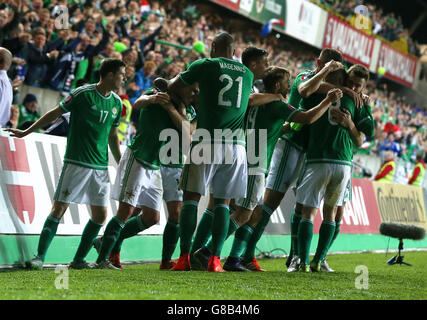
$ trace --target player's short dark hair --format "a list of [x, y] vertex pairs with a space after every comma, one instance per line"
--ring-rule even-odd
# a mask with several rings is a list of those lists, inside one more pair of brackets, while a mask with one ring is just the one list
[[213, 42], [215, 45], [216, 49], [223, 50], [225, 50], [233, 46], [235, 41], [233, 36], [227, 32], [223, 31], [224, 32], [221, 32], [214, 37]]
[[290, 72], [285, 68], [275, 66], [271, 66], [266, 69], [265, 77], [264, 75], [263, 81], [266, 91], [271, 91], [273, 90], [276, 83], [283, 80], [284, 77], [286, 76], [290, 77]]
[[367, 82], [369, 79], [369, 70], [365, 67], [364, 66], [359, 64], [355, 64], [349, 68], [347, 72], [350, 75], [352, 72], [356, 77], [365, 79]]
[[326, 64], [328, 62], [332, 60], [343, 63], [343, 58], [341, 52], [338, 51], [338, 50], [330, 48], [326, 48], [321, 51], [319, 58], [321, 62]]
[[108, 75], [107, 74], [111, 72], [113, 73], [117, 73], [120, 69], [121, 67], [125, 67], [126, 65], [122, 60], [118, 59], [107, 58], [102, 61], [102, 62], [99, 70], [101, 79]]
[[335, 85], [344, 85], [347, 81], [347, 77], [348, 75], [344, 69], [339, 69], [330, 73], [326, 76], [325, 81]]
[[242, 62], [245, 66], [249, 66], [251, 62], [255, 61], [255, 62], [262, 58], [263, 57], [268, 55], [268, 52], [264, 49], [253, 46], [252, 46], [245, 48], [242, 54]]

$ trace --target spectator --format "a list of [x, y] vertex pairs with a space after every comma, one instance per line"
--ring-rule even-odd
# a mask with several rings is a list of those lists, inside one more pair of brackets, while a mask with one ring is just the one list
[[2, 4], [0, 6], [0, 47], [3, 45], [3, 41], [9, 37], [10, 32], [14, 30], [18, 26], [21, 15], [20, 12], [22, 9], [21, 3], [19, 1], [17, 6], [13, 4], [7, 8]]
[[416, 157], [416, 163], [412, 172], [410, 179], [409, 178], [408, 183], [409, 185], [418, 186], [422, 186], [424, 178], [425, 171], [426, 165], [424, 161], [423, 160], [423, 153], [418, 153]]
[[12, 104], [13, 96], [13, 91], [11, 83], [7, 75], [7, 71], [8, 71], [11, 65], [12, 61], [12, 55], [10, 51], [5, 48], [0, 47], [0, 127], [3, 127], [10, 119], [10, 109]]
[[393, 152], [389, 151], [385, 151], [385, 160], [383, 164], [374, 179], [375, 181], [384, 182], [392, 182], [394, 178], [395, 171], [396, 165], [394, 158]]
[[33, 35], [34, 43], [30, 43], [28, 49], [26, 60], [28, 65], [28, 69], [26, 75], [25, 84], [29, 85], [38, 86], [43, 86], [45, 78], [49, 65], [53, 63], [58, 56], [59, 52], [60, 51], [56, 50], [59, 46], [63, 44], [63, 40], [60, 38], [56, 41], [51, 42], [46, 45], [46, 33], [44, 29], [39, 27], [33, 31]]
[[132, 105], [138, 97], [145, 91], [149, 89], [152, 85], [152, 78], [156, 70], [156, 66], [155, 62], [151, 61], [147, 61], [144, 65], [143, 69], [135, 73], [135, 83], [130, 85], [131, 93], [129, 96], [129, 100], [131, 101]]
[[19, 105], [19, 113], [20, 113], [18, 125], [18, 129], [24, 130], [30, 126], [41, 117], [37, 110], [37, 99], [35, 95], [30, 93], [25, 96], [22, 105]]
[[4, 127], [9, 128], [17, 128], [18, 123], [19, 119], [19, 109], [17, 105], [12, 105], [11, 108], [11, 115], [9, 120]]
[[395, 142], [395, 133], [393, 132], [389, 132], [387, 136], [387, 139], [381, 144], [379, 150], [381, 158], [382, 157], [384, 153], [388, 151], [392, 152], [395, 156], [400, 156], [402, 151], [399, 144]]

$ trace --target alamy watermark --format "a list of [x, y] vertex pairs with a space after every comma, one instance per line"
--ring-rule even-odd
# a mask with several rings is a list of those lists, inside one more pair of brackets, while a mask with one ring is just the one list
[[69, 14], [68, 7], [65, 5], [58, 5], [56, 6], [55, 6], [52, 12], [52, 15], [56, 17], [54, 22], [55, 28], [59, 30], [68, 29], [69, 27]]
[[68, 290], [69, 286], [69, 271], [67, 266], [59, 265], [57, 267], [56, 265], [55, 272], [57, 274], [59, 274], [55, 279], [54, 285], [57, 290]]
[[368, 267], [364, 265], [357, 265], [354, 272], [357, 274], [361, 274], [355, 278], [355, 288], [359, 290], [368, 290], [369, 288], [369, 274]]
[[357, 29], [364, 30], [368, 30], [370, 26], [369, 11], [367, 7], [363, 5], [359, 5], [355, 7], [354, 11], [356, 15], [355, 22], [354, 20], [354, 25]]

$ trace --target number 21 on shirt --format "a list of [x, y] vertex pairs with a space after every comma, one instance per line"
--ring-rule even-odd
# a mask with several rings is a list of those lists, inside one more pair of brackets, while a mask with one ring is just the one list
[[[237, 79], [233, 80], [230, 76], [226, 74], [222, 74], [219, 78], [219, 80], [223, 83], [225, 83], [225, 85], [220, 91], [218, 95], [218, 104], [219, 106], [228, 107], [232, 107], [233, 103], [237, 107], [235, 108], [240, 108], [242, 93], [243, 78], [240, 75]], [[238, 85], [238, 88], [237, 101], [231, 101], [231, 98], [233, 98], [233, 94], [230, 95], [226, 93], [233, 87], [235, 81]], [[233, 89], [232, 92], [234, 91]]]

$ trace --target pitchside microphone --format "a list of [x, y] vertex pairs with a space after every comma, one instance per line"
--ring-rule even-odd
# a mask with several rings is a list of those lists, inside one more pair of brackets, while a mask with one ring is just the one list
[[426, 232], [424, 228], [412, 225], [399, 224], [395, 223], [384, 222], [379, 225], [379, 231], [381, 234], [395, 238], [402, 239], [422, 240], [425, 238]]
[[387, 264], [391, 265], [398, 264], [402, 265], [403, 264], [410, 266], [410, 264], [403, 262], [404, 256], [401, 255], [401, 251], [403, 250], [403, 239], [421, 240], [425, 238], [425, 234], [426, 232], [424, 228], [412, 225], [399, 224], [395, 223], [384, 222], [380, 224], [379, 231], [382, 235], [388, 236], [399, 239], [398, 255], [391, 258], [387, 263]]

